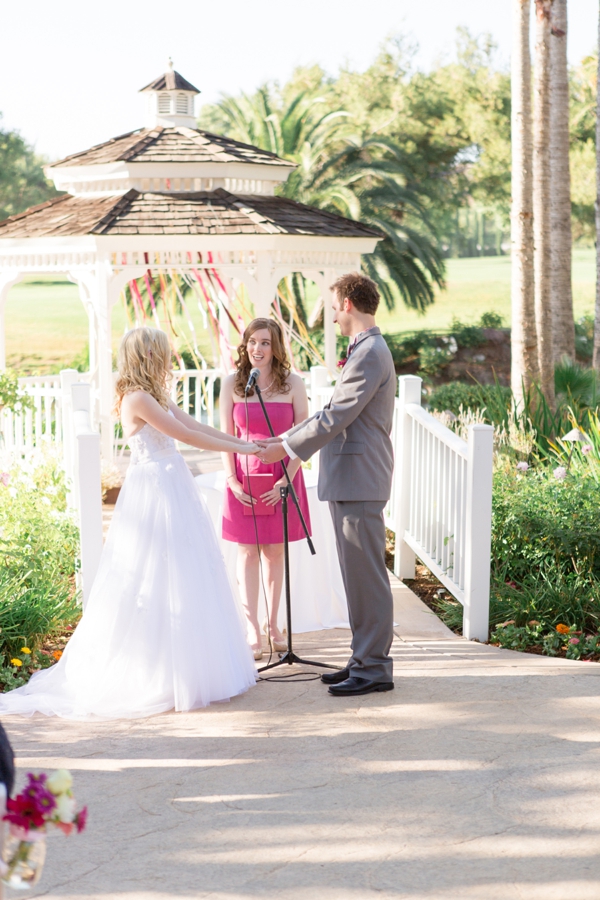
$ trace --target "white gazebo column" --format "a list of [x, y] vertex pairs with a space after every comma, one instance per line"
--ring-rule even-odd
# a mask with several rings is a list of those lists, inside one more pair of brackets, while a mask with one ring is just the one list
[[267, 317], [269, 316], [274, 297], [273, 274], [271, 258], [269, 253], [259, 252], [257, 255], [256, 278], [257, 286], [254, 297], [252, 297], [255, 309], [255, 315], [258, 317]]
[[110, 285], [108, 264], [102, 260], [97, 263], [94, 303], [97, 326], [97, 355], [98, 391], [98, 415], [101, 437], [101, 451], [103, 459], [111, 461], [113, 452], [114, 432], [112, 410], [114, 403], [114, 394], [112, 368], [112, 344], [111, 337], [112, 285]]
[[21, 273], [13, 270], [4, 273], [0, 273], [0, 372], [6, 368], [6, 345], [5, 322], [5, 312], [6, 302], [10, 288], [19, 281], [21, 277]]

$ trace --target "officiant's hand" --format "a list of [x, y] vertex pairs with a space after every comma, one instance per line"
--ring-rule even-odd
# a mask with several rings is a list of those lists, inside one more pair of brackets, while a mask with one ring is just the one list
[[258, 458], [264, 463], [269, 464], [279, 461], [285, 458], [287, 454], [282, 442], [278, 442], [274, 443], [271, 443], [257, 453]]
[[235, 498], [243, 505], [249, 507], [253, 506], [254, 500], [249, 495], [245, 493], [244, 489], [235, 476], [229, 476], [227, 480], [228, 485]]
[[260, 499], [265, 502], [266, 505], [273, 506], [277, 504], [281, 498], [280, 491], [280, 487], [284, 486], [287, 482], [284, 478], [282, 481], [276, 482], [271, 490], [262, 494]]

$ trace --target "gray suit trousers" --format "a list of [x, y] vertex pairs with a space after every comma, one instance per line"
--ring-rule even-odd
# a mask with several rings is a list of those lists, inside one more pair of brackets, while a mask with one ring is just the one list
[[393, 600], [385, 560], [385, 528], [383, 514], [386, 501], [330, 501], [329, 505], [335, 532], [338, 554], [348, 603], [349, 619], [353, 634], [352, 645], [352, 655], [348, 663], [351, 675], [378, 682], [389, 682], [393, 680], [393, 662], [389, 653], [393, 638]]

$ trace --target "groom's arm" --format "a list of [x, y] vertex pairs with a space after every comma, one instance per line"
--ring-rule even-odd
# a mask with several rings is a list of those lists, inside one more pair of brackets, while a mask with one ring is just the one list
[[335, 395], [335, 402], [288, 432], [285, 438], [285, 443], [295, 455], [306, 461], [315, 453], [346, 429], [359, 415], [378, 390], [381, 383], [382, 365], [377, 353], [367, 353], [362, 360], [356, 360], [349, 370], [344, 375], [343, 381], [336, 386]]

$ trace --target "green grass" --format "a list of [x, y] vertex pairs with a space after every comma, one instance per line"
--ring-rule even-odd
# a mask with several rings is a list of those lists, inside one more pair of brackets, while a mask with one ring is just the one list
[[[69, 363], [84, 349], [87, 342], [87, 317], [75, 285], [55, 278], [38, 276], [15, 286], [9, 293], [6, 312], [7, 362], [22, 374], [56, 372]], [[453, 259], [447, 261], [447, 290], [438, 293], [435, 302], [423, 316], [400, 305], [393, 312], [382, 309], [377, 319], [383, 331], [398, 333], [424, 329], [435, 331], [447, 331], [454, 316], [466, 322], [476, 322], [485, 311], [493, 311], [502, 315], [506, 325], [510, 325], [510, 257], [485, 257], [481, 258]], [[575, 313], [576, 317], [593, 312], [595, 288], [595, 251], [591, 249], [574, 250], [573, 282]], [[196, 330], [201, 351], [211, 360], [210, 342], [199, 313], [192, 300], [189, 305]], [[112, 326], [113, 348], [117, 347], [126, 325], [125, 311], [118, 303], [113, 310]], [[176, 320], [175, 327], [187, 333], [188, 329], [183, 320]]]
[[[447, 290], [438, 293], [435, 302], [424, 315], [399, 307], [392, 312], [382, 311], [378, 316], [378, 323], [383, 330], [392, 333], [426, 329], [434, 331], [444, 331], [448, 329], [454, 316], [465, 322], [476, 322], [486, 310], [501, 314], [506, 326], [510, 325], [511, 311], [510, 288], [511, 266], [509, 257], [483, 257], [475, 258], [452, 259], [447, 261]], [[595, 251], [590, 249], [573, 251], [573, 285], [575, 317], [593, 312], [595, 292]]]

